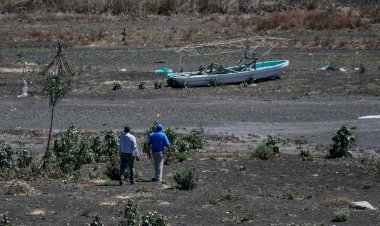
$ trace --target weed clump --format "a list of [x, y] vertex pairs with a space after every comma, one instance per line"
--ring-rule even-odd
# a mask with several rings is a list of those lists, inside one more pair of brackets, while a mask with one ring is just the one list
[[160, 214], [159, 215], [156, 211], [154, 212], [150, 212], [143, 216], [142, 220], [143, 220], [142, 226], [167, 226], [168, 224], [168, 219], [164, 216]]
[[190, 190], [196, 188], [196, 185], [197, 187], [199, 181], [199, 177], [194, 168], [190, 170], [185, 170], [177, 172], [174, 173], [174, 179], [178, 185], [179, 189], [184, 190]]
[[334, 212], [335, 219], [333, 220], [336, 222], [346, 222], [350, 217], [350, 213], [349, 209], [345, 208], [341, 208], [343, 209], [338, 209], [338, 210]]
[[260, 159], [265, 160], [272, 158], [278, 154], [280, 153], [279, 148], [279, 147], [276, 140], [273, 136], [269, 135], [265, 143], [260, 144], [251, 154], [251, 158], [256, 158]]
[[118, 81], [114, 83], [113, 86], [112, 90], [118, 90], [123, 88], [123, 84], [119, 81]]
[[343, 125], [336, 133], [332, 138], [333, 142], [334, 142], [330, 150], [330, 154], [329, 157], [331, 158], [352, 157], [352, 155], [349, 150], [350, 146], [355, 143], [356, 137], [352, 134], [351, 129], [353, 129], [345, 125]]

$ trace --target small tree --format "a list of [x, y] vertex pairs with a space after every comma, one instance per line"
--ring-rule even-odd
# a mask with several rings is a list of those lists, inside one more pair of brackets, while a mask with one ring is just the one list
[[352, 156], [350, 152], [349, 151], [349, 147], [353, 144], [354, 144], [356, 139], [354, 135], [352, 134], [351, 130], [347, 125], [343, 125], [336, 133], [332, 138], [333, 142], [334, 142], [330, 150], [330, 156], [331, 158], [350, 157]]
[[51, 158], [50, 144], [54, 115], [55, 106], [72, 90], [71, 76], [74, 74], [67, 63], [62, 53], [62, 48], [58, 40], [58, 48], [57, 53], [53, 60], [42, 72], [45, 77], [43, 84], [43, 94], [49, 98], [49, 103], [51, 111], [50, 126], [49, 132], [48, 141], [45, 154], [42, 159], [43, 163], [42, 168], [45, 169]]

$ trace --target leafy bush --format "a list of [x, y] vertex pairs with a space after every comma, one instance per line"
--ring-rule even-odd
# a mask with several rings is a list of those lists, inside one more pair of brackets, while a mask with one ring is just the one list
[[123, 84], [119, 81], [117, 83], [116, 81], [113, 85], [112, 91], [113, 90], [118, 90], [123, 88]]
[[179, 189], [184, 190], [188, 190], [196, 188], [197, 185], [199, 181], [199, 177], [197, 173], [196, 174], [195, 169], [191, 169], [193, 170], [185, 170], [177, 172], [174, 173], [174, 179], [178, 185]]
[[0, 142], [0, 170], [3, 169], [8, 169], [14, 167], [13, 156], [13, 150], [10, 145], [5, 145], [5, 144]]
[[192, 149], [202, 149], [203, 147], [204, 142], [202, 134], [202, 132], [196, 131], [194, 130], [187, 134], [182, 137], [182, 140], [187, 141], [189, 144], [189, 148]]
[[147, 89], [146, 84], [147, 83], [143, 81], [139, 83], [138, 88], [141, 90], [146, 90]]
[[[115, 154], [108, 158], [106, 169], [106, 173], [105, 171], [106, 176], [110, 178], [112, 180], [119, 180], [120, 174], [119, 176], [120, 167], [119, 167], [120, 162], [120, 158], [118, 154]], [[128, 170], [126, 170], [125, 173], [126, 179], [128, 176]]]
[[268, 135], [267, 140], [265, 144], [271, 148], [275, 154], [279, 153], [279, 151], [280, 153], [279, 148], [276, 138], [270, 135]]
[[139, 226], [139, 216], [137, 208], [137, 204], [132, 200], [129, 199], [128, 198], [126, 207], [121, 217], [122, 218], [119, 223], [120, 226]]
[[334, 221], [339, 222], [346, 222], [350, 217], [350, 213], [349, 209], [345, 208], [341, 209], [338, 209], [338, 210], [334, 212], [335, 217]]
[[95, 162], [100, 162], [104, 161], [104, 158], [106, 154], [105, 152], [105, 148], [104, 147], [101, 139], [100, 136], [96, 135], [92, 140], [90, 149], [91, 149], [94, 155]]
[[106, 156], [111, 157], [113, 154], [118, 153], [118, 138], [115, 133], [111, 130], [108, 130], [104, 138], [104, 143], [105, 141], [104, 147], [105, 145], [104, 154]]
[[178, 139], [180, 140], [177, 140], [173, 143], [174, 149], [180, 153], [186, 152], [189, 151], [190, 147], [190, 145], [187, 141], [183, 139]]
[[0, 215], [0, 226], [12, 226], [11, 222], [7, 216], [5, 215]]
[[147, 214], [143, 216], [143, 226], [167, 226], [168, 224], [168, 219], [164, 216], [160, 214], [159, 215], [156, 211], [154, 212], [150, 212]]
[[264, 160], [266, 160], [271, 158], [276, 154], [272, 151], [274, 150], [266, 144], [261, 144], [251, 153], [251, 157], [254, 158], [258, 158]]
[[330, 150], [330, 156], [331, 158], [350, 157], [352, 156], [350, 152], [349, 151], [349, 147], [353, 144], [354, 144], [356, 139], [354, 135], [352, 134], [351, 129], [347, 127], [349, 126], [343, 125], [336, 133], [332, 138], [333, 142], [334, 142]]
[[25, 168], [29, 167], [32, 162], [33, 158], [33, 157], [32, 153], [28, 150], [25, 149], [18, 153], [17, 162], [17, 164], [19, 168]]
[[100, 219], [99, 215], [96, 215], [94, 221], [88, 225], [93, 226], [104, 226], [104, 225], [101, 218]]

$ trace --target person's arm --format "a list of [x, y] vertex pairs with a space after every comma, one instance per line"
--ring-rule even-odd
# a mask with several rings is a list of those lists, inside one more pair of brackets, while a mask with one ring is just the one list
[[137, 138], [133, 137], [133, 155], [137, 157], [138, 157], [139, 153], [138, 150], [137, 141], [136, 143], [136, 139]]

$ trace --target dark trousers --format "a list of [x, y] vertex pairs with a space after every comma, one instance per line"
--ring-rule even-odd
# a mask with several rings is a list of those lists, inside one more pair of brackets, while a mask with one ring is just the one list
[[123, 181], [126, 167], [128, 166], [129, 172], [129, 179], [131, 183], [134, 182], [134, 176], [135, 172], [134, 165], [134, 161], [135, 157], [131, 154], [125, 153], [120, 153], [120, 169], [119, 173], [120, 181]]

